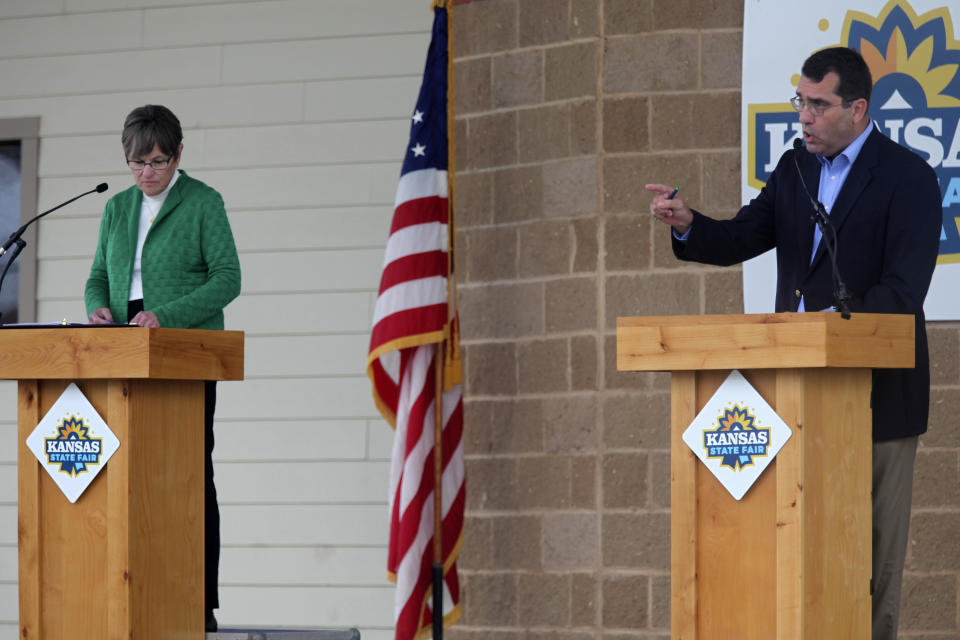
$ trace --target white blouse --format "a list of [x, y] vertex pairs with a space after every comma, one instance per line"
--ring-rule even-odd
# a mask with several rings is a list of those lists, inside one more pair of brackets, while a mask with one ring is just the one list
[[142, 252], [146, 237], [152, 223], [161, 209], [168, 194], [178, 178], [179, 172], [175, 170], [172, 179], [163, 192], [155, 196], [149, 196], [143, 193], [140, 213], [138, 238], [128, 300], [132, 301], [143, 298], [141, 262]]

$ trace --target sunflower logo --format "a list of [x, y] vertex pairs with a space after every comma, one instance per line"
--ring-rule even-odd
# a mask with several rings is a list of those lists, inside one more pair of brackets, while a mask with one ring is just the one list
[[[844, 27], [846, 45], [859, 50], [870, 68], [877, 94], [896, 100], [900, 84], [916, 85], [922, 92], [923, 104], [911, 105], [915, 108], [939, 108], [960, 107], [960, 46], [952, 39], [953, 27], [949, 11], [945, 6], [917, 17], [908, 3], [896, 0], [889, 3], [877, 19], [856, 11], [848, 12]], [[887, 103], [882, 103], [878, 109], [883, 110]]]
[[717, 429], [703, 431], [703, 446], [708, 458], [720, 459], [720, 464], [735, 471], [754, 464], [753, 456], [766, 456], [770, 440], [770, 428], [759, 428], [756, 424], [756, 417], [746, 408], [735, 405], [724, 410], [717, 420]]
[[88, 429], [82, 418], [71, 416], [62, 420], [58, 426], [56, 436], [52, 438], [44, 438], [44, 447], [47, 458], [49, 464], [59, 464], [59, 471], [74, 477], [81, 473], [88, 471], [87, 464], [99, 464], [102, 451], [102, 439], [89, 437]]

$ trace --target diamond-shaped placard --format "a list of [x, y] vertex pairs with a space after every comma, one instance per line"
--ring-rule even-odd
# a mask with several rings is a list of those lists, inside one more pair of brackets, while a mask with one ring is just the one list
[[684, 433], [682, 439], [737, 501], [742, 498], [792, 435], [791, 429], [738, 371], [734, 370], [720, 386]]
[[27, 438], [25, 443], [71, 503], [75, 503], [120, 446], [120, 442], [77, 386], [71, 383]]

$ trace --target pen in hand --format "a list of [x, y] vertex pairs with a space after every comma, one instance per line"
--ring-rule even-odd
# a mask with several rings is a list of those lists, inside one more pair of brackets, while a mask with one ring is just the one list
[[679, 186], [678, 186], [667, 196], [666, 200], [670, 200], [674, 199], [677, 194], [679, 190]]

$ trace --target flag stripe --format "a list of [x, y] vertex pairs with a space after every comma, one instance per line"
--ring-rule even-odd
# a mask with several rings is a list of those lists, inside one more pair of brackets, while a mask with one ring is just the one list
[[412, 280], [425, 278], [436, 277], [442, 278], [445, 283], [448, 265], [447, 252], [442, 250], [436, 250], [417, 253], [412, 253], [396, 259], [385, 266], [381, 280], [380, 290], [381, 294], [392, 287]]
[[431, 331], [436, 332], [441, 331], [448, 312], [447, 306], [443, 303], [403, 310], [392, 314], [374, 327], [372, 334], [372, 339], [376, 339], [378, 343], [389, 346], [393, 342], [400, 341], [407, 337], [425, 334]]
[[430, 196], [411, 200], [397, 205], [391, 225], [390, 233], [395, 233], [407, 226], [438, 221], [444, 224], [448, 222], [447, 218], [448, 200], [437, 196]]
[[[447, 298], [447, 279], [441, 276], [433, 276], [399, 283], [383, 291], [377, 299], [374, 316], [374, 326], [391, 315], [405, 311], [410, 311], [419, 308], [430, 308], [437, 304], [446, 306]], [[447, 320], [445, 313], [439, 325], [422, 328], [426, 330], [435, 330], [442, 327]], [[402, 318], [393, 318], [392, 322]]]
[[408, 201], [434, 196], [446, 199], [448, 195], [448, 178], [447, 171], [435, 168], [427, 168], [404, 173], [399, 180], [395, 200], [395, 208]]
[[[432, 359], [435, 351], [433, 345], [423, 345], [410, 353], [404, 354], [405, 363], [397, 409], [397, 424], [390, 478], [390, 500], [392, 507], [391, 521], [401, 536], [392, 536], [388, 569], [399, 576], [402, 559], [408, 550], [406, 541], [402, 537], [403, 533], [410, 530], [409, 524], [404, 524], [405, 514], [409, 501], [405, 503], [397, 498], [403, 491], [403, 484], [410, 482], [410, 453], [423, 434], [423, 418], [428, 406], [432, 406]], [[398, 590], [407, 585], [398, 581]], [[419, 474], [419, 470], [413, 469], [413, 474]]]
[[389, 265], [395, 261], [411, 255], [430, 252], [446, 252], [448, 239], [447, 225], [434, 221], [406, 226], [393, 233], [389, 239], [385, 255], [384, 266]]

